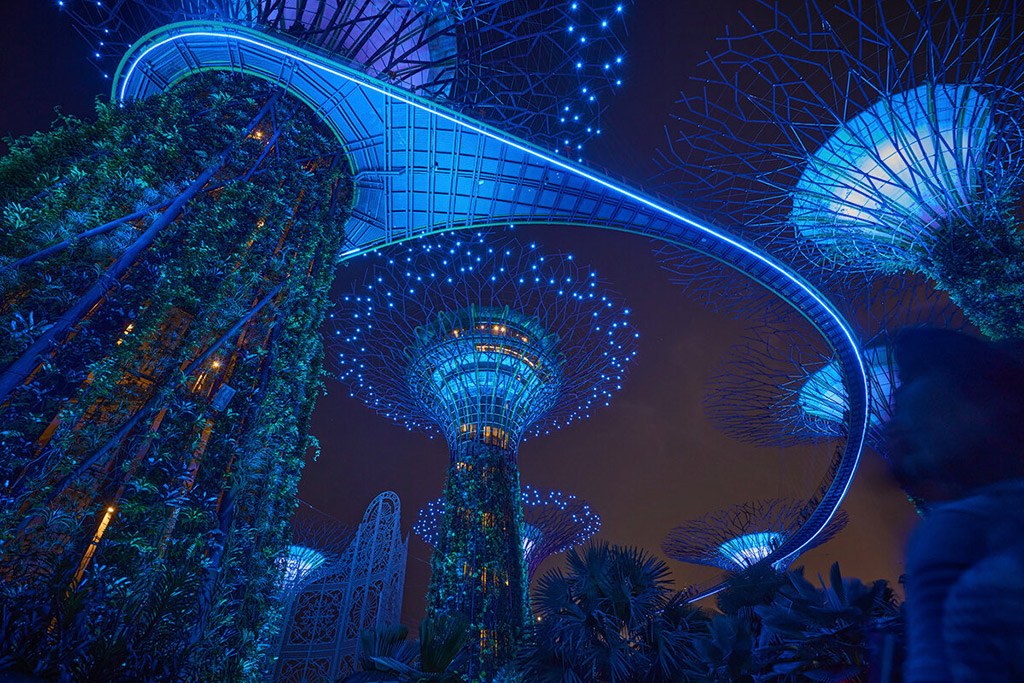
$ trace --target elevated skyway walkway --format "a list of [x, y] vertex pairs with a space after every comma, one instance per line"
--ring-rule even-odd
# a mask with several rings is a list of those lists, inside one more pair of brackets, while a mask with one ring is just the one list
[[113, 95], [119, 102], [150, 96], [191, 75], [214, 70], [244, 74], [274, 82], [308, 104], [333, 131], [348, 153], [356, 186], [354, 214], [345, 228], [347, 241], [341, 259], [432, 232], [514, 224], [563, 224], [620, 230], [666, 241], [702, 252], [756, 280], [800, 311], [832, 345], [840, 361], [850, 400], [847, 443], [822, 486], [817, 505], [800, 529], [769, 557], [770, 563], [787, 564], [829, 521], [845, 495], [860, 460], [867, 423], [867, 379], [856, 341], [842, 315], [818, 292], [788, 267], [721, 229], [706, 224], [627, 185], [459, 113], [312, 52], [246, 27], [213, 22], [191, 22], [168, 25], [141, 38], [124, 57], [114, 80]]

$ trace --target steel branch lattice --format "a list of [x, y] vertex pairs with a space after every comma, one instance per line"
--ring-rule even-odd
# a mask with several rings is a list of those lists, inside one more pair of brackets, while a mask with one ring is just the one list
[[863, 272], [891, 273], [910, 269], [933, 277], [951, 241], [990, 240], [1009, 224], [1021, 196], [1024, 173], [1024, 39], [1017, 2], [982, 3], [848, 0], [833, 5], [811, 1], [805, 11], [788, 16], [774, 3], [762, 3], [774, 16], [763, 31], [751, 25], [729, 36], [726, 49], [704, 62], [700, 89], [682, 97], [669, 147], [662, 152], [661, 188], [679, 200], [697, 204], [743, 227], [749, 239], [780, 256], [819, 282], [863, 280]]
[[[524, 485], [522, 489], [523, 517], [523, 553], [527, 566], [528, 581], [530, 580], [544, 560], [551, 556], [581, 545], [600, 530], [601, 519], [585, 501], [571, 494]], [[431, 546], [436, 546], [437, 538], [442, 522], [444, 499], [439, 497], [420, 510], [413, 528], [415, 533]]]
[[358, 528], [343, 524], [337, 520], [317, 510], [303, 501], [299, 501], [299, 506], [291, 520], [292, 528], [292, 544], [288, 548], [288, 554], [280, 560], [284, 573], [282, 580], [282, 586], [286, 596], [298, 592], [308, 583], [316, 579], [322, 569], [328, 567], [344, 553], [356, 535]]
[[347, 147], [357, 182], [356, 212], [346, 229], [349, 242], [342, 258], [418, 235], [473, 226], [502, 225], [519, 222], [570, 224], [628, 231], [700, 251], [758, 281], [801, 312], [836, 351], [850, 396], [847, 448], [832, 469], [820, 504], [774, 554], [778, 559], [799, 553], [833, 517], [849, 486], [860, 459], [867, 423], [867, 390], [865, 369], [853, 334], [835, 308], [810, 284], [788, 267], [744, 241], [601, 174], [556, 157], [521, 140], [282, 41], [246, 29], [214, 23], [168, 25], [136, 44], [123, 60], [115, 79], [113, 95], [121, 101], [145, 97], [190, 74], [213, 69], [236, 71], [278, 83], [314, 108]]
[[[772, 561], [777, 549], [785, 544], [787, 538], [798, 530], [807, 502], [783, 499], [779, 500], [765, 500], [741, 504], [684, 523], [667, 534], [662, 547], [667, 556], [680, 561], [717, 567], [729, 571], [741, 571], [759, 562], [767, 560], [780, 569], [786, 568], [797, 556], [791, 555]], [[847, 525], [848, 519], [846, 513], [840, 510], [825, 528], [804, 550], [826, 543]]]
[[[832, 352], [808, 325], [790, 315], [777, 317], [748, 332], [742, 342], [731, 349], [715, 370], [704, 395], [707, 418], [736, 439], [764, 446], [781, 447], [845, 437], [844, 416], [848, 409], [846, 390]], [[845, 293], [842, 307], [858, 334], [869, 375], [870, 416], [867, 444], [877, 453], [886, 456], [884, 425], [888, 419], [895, 382], [895, 369], [890, 351], [892, 338], [901, 328], [922, 326], [960, 329], [966, 326], [962, 314], [944, 294], [935, 291], [923, 277], [891, 277]]]
[[534, 244], [524, 245], [513, 239], [489, 240], [479, 233], [471, 238], [425, 238], [369, 255], [376, 261], [358, 291], [345, 295], [327, 320], [326, 363], [368, 406], [410, 428], [443, 435], [452, 449], [467, 428], [499, 428], [514, 455], [523, 436], [548, 432], [586, 415], [609, 400], [622, 385], [636, 353], [637, 335], [619, 298], [600, 288], [595, 271], [579, 264], [571, 256], [543, 255]]
[[[456, 108], [470, 111], [474, 117], [491, 119], [571, 158], [581, 157], [587, 141], [600, 133], [600, 115], [622, 81], [625, 62], [624, 38], [631, 0], [606, 0], [567, 2], [560, 0], [417, 0], [409, 3], [386, 0], [61, 0], [57, 3], [89, 45], [92, 60], [107, 74], [111, 60], [120, 58], [132, 43], [149, 32], [173, 22], [215, 20], [255, 29], [292, 41], [376, 78]], [[242, 67], [245, 56], [235, 53], [232, 65]]]

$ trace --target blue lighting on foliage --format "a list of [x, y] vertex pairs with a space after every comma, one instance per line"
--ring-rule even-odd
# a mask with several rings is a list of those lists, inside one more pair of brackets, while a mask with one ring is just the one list
[[[520, 537], [530, 576], [546, 558], [583, 544], [601, 529], [601, 519], [584, 500], [557, 490], [541, 489], [525, 484], [521, 489], [523, 512], [523, 528]], [[444, 497], [430, 502], [419, 511], [413, 530], [423, 541], [432, 546], [436, 545], [444, 516]]]

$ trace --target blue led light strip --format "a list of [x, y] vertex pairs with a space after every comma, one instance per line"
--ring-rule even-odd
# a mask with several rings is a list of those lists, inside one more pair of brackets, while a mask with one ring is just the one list
[[[154, 50], [173, 42], [195, 37], [216, 38], [250, 44], [285, 58], [305, 65], [452, 123], [459, 127], [509, 146], [552, 166], [589, 181], [704, 233], [753, 257], [794, 284], [818, 304], [836, 324], [843, 333], [856, 360], [865, 399], [862, 430], [853, 459], [853, 473], [859, 465], [868, 425], [867, 414], [869, 398], [868, 380], [864, 362], [853, 334], [843, 318], [817, 292], [779, 264], [740, 242], [703, 224], [572, 164], [558, 159], [454, 115], [372, 82], [365, 76], [356, 76], [307, 58], [299, 54], [270, 45], [265, 41], [231, 32], [189, 31], [168, 37], [148, 47], [135, 58], [125, 73], [120, 89], [114, 96], [123, 104], [129, 81], [141, 61]], [[784, 557], [772, 562], [778, 562], [800, 554], [813, 537]], [[838, 502], [818, 528], [818, 532], [829, 523], [838, 508]], [[852, 482], [852, 474], [846, 480], [838, 500], [844, 499]]]

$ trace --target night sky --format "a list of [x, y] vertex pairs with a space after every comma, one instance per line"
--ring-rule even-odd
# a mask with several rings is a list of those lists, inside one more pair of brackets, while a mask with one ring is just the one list
[[[745, 324], [708, 311], [678, 293], [660, 267], [651, 242], [628, 234], [550, 226], [516, 229], [522, 239], [538, 241], [549, 253], [569, 253], [595, 268], [602, 279], [626, 298], [641, 336], [638, 358], [631, 377], [609, 407], [556, 433], [524, 442], [518, 453], [523, 483], [570, 492], [586, 499], [603, 518], [601, 538], [613, 543], [637, 545], [660, 554], [660, 540], [669, 529], [691, 518], [733, 504], [761, 498], [810, 496], [822, 478], [833, 445], [787, 449], [754, 448], [721, 434], [703, 418], [702, 391], [713, 367], [744, 330]], [[605, 134], [589, 151], [590, 160], [642, 185], [657, 171], [651, 159], [666, 138], [665, 127], [679, 91], [688, 88], [705, 51], [717, 51], [715, 41], [748, 3], [733, 0], [695, 3], [672, 0], [638, 0], [630, 16], [629, 74], [602, 125]], [[302, 499], [347, 523], [357, 523], [370, 500], [382, 490], [393, 490], [402, 498], [402, 529], [409, 534], [418, 509], [441, 494], [448, 450], [442, 439], [411, 432], [363, 407], [341, 384], [328, 380], [328, 395], [320, 400], [311, 428], [323, 446], [319, 461], [308, 463], [300, 491]], [[97, 95], [108, 93], [109, 84], [87, 60], [87, 46], [48, 2], [23, 2], [7, 8], [0, 30], [2, 45], [0, 135], [22, 135], [48, 126], [58, 105], [64, 113], [87, 116]], [[916, 516], [903, 495], [888, 479], [881, 458], [868, 452], [845, 504], [852, 522], [836, 539], [800, 558], [810, 574], [823, 573], [838, 559], [845, 575], [871, 580], [883, 577], [894, 582], [902, 571], [902, 546]], [[402, 621], [414, 626], [424, 612], [431, 549], [415, 537], [411, 538]], [[678, 587], [715, 578], [716, 570], [670, 561]], [[336, 292], [362, 277], [359, 264], [341, 268]], [[557, 565], [552, 558], [540, 570]]]

